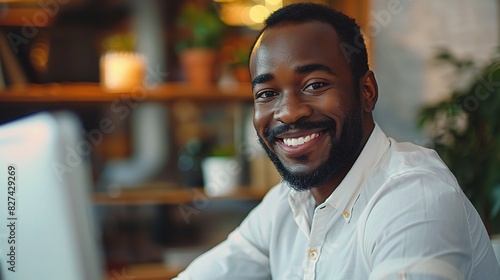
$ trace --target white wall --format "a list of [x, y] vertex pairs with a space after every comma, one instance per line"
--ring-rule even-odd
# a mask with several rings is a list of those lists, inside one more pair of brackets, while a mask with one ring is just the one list
[[447, 48], [460, 57], [471, 57], [479, 61], [487, 60], [499, 44], [499, 13], [498, 0], [372, 0], [371, 19], [368, 25], [364, 27], [366, 33], [372, 34], [373, 40], [373, 53], [375, 60], [372, 65], [379, 83], [379, 99], [375, 113], [376, 120], [388, 135], [402, 141], [411, 141], [422, 145], [425, 138], [416, 127], [416, 115], [419, 107], [424, 103], [435, 102], [447, 96], [453, 83], [453, 77], [448, 70], [435, 65], [433, 59], [438, 48]]

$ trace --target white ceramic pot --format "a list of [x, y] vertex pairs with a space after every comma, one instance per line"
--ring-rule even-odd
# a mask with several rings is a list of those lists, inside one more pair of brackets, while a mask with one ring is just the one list
[[207, 157], [202, 162], [202, 168], [205, 192], [206, 192], [207, 196], [222, 196], [227, 195], [234, 191], [239, 186], [242, 170], [241, 165], [237, 159], [232, 157]]

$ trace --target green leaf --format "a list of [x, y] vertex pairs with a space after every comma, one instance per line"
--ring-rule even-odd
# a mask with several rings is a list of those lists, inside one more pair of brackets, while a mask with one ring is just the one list
[[216, 49], [220, 47], [224, 34], [226, 28], [224, 24], [218, 16], [212, 6], [201, 7], [190, 3], [183, 7], [178, 19], [178, 25], [180, 28], [182, 38], [180, 38], [176, 44], [176, 51], [180, 52], [181, 51], [188, 48], [203, 48]]

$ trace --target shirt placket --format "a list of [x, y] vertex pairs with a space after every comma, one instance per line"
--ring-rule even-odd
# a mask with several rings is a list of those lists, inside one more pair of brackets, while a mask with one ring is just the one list
[[325, 237], [327, 230], [329, 224], [327, 219], [330, 215], [329, 212], [333, 209], [329, 209], [328, 205], [319, 205], [315, 210], [313, 218], [308, 246], [306, 254], [305, 263], [304, 268], [305, 266], [304, 280], [311, 280], [315, 279], [316, 275], [316, 265], [321, 257], [322, 248], [324, 244]]

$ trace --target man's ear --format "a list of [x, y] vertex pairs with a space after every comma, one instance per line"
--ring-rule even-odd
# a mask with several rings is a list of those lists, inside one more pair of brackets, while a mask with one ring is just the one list
[[360, 83], [361, 94], [362, 104], [363, 108], [366, 113], [370, 113], [374, 110], [378, 97], [378, 87], [376, 79], [373, 71], [368, 70], [365, 75], [361, 78]]

